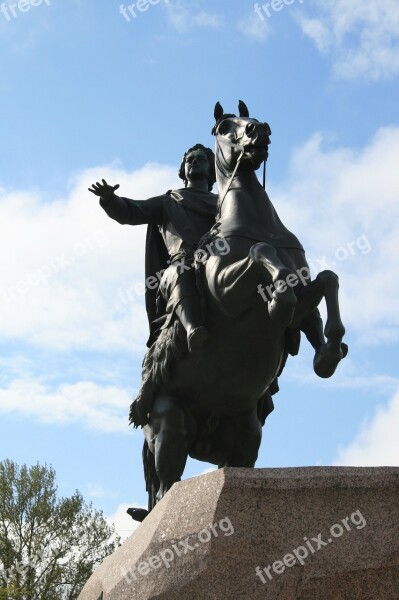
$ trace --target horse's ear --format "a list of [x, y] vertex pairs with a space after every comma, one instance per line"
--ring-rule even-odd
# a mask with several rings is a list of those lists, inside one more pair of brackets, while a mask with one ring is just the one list
[[249, 111], [245, 103], [241, 100], [239, 100], [239, 116], [242, 117], [249, 117]]
[[217, 102], [215, 106], [214, 113], [215, 120], [217, 121], [222, 117], [224, 113], [224, 109], [223, 108], [219, 102]]

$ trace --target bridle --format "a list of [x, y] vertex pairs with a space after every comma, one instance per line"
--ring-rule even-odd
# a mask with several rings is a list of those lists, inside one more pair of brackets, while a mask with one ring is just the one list
[[[218, 204], [218, 209], [217, 222], [221, 214], [221, 209], [227, 194], [230, 190], [233, 181], [235, 177], [246, 149], [244, 145], [239, 142], [232, 143], [229, 139], [224, 139], [224, 143], [226, 143], [231, 147], [240, 148], [240, 153], [238, 159], [228, 183], [228, 184], [224, 193]], [[228, 118], [235, 117], [235, 115], [228, 116], [224, 114], [224, 118], [220, 119], [216, 124], [211, 133], [216, 136], [217, 144], [217, 150], [220, 151], [220, 146], [219, 142], [217, 138], [220, 124]], [[263, 187], [265, 190], [266, 182], [266, 157], [263, 163]], [[219, 152], [217, 151], [216, 154], [216, 159], [217, 159]]]

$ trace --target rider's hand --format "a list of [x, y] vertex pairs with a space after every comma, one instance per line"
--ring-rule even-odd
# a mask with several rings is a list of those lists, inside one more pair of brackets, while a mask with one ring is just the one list
[[120, 187], [119, 184], [114, 186], [108, 185], [106, 181], [102, 178], [102, 184], [98, 182], [92, 185], [92, 188], [88, 188], [90, 192], [102, 198], [107, 202], [110, 200], [116, 190]]

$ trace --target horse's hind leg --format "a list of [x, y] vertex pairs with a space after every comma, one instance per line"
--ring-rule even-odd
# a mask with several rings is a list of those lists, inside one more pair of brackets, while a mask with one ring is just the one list
[[217, 441], [220, 451], [224, 458], [223, 462], [219, 463], [219, 468], [224, 467], [243, 467], [252, 468], [255, 466], [262, 437], [262, 427], [258, 417], [257, 406], [247, 413], [232, 417], [224, 417], [221, 421], [217, 433], [218, 437]]
[[148, 425], [143, 428], [150, 449], [155, 457], [155, 466], [156, 474], [159, 480], [159, 488], [155, 498], [158, 502], [175, 483], [180, 480], [184, 470], [188, 454], [188, 439], [184, 412], [176, 399], [165, 394], [159, 394], [154, 403]]

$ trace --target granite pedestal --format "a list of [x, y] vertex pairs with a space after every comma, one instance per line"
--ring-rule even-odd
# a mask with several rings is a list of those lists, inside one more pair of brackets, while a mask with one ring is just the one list
[[98, 600], [102, 592], [104, 600], [275, 600], [399, 600], [399, 468], [368, 468], [314, 467], [279, 469], [250, 469], [226, 468], [175, 484], [166, 496], [124, 544], [97, 569], [81, 592], [79, 600]]

